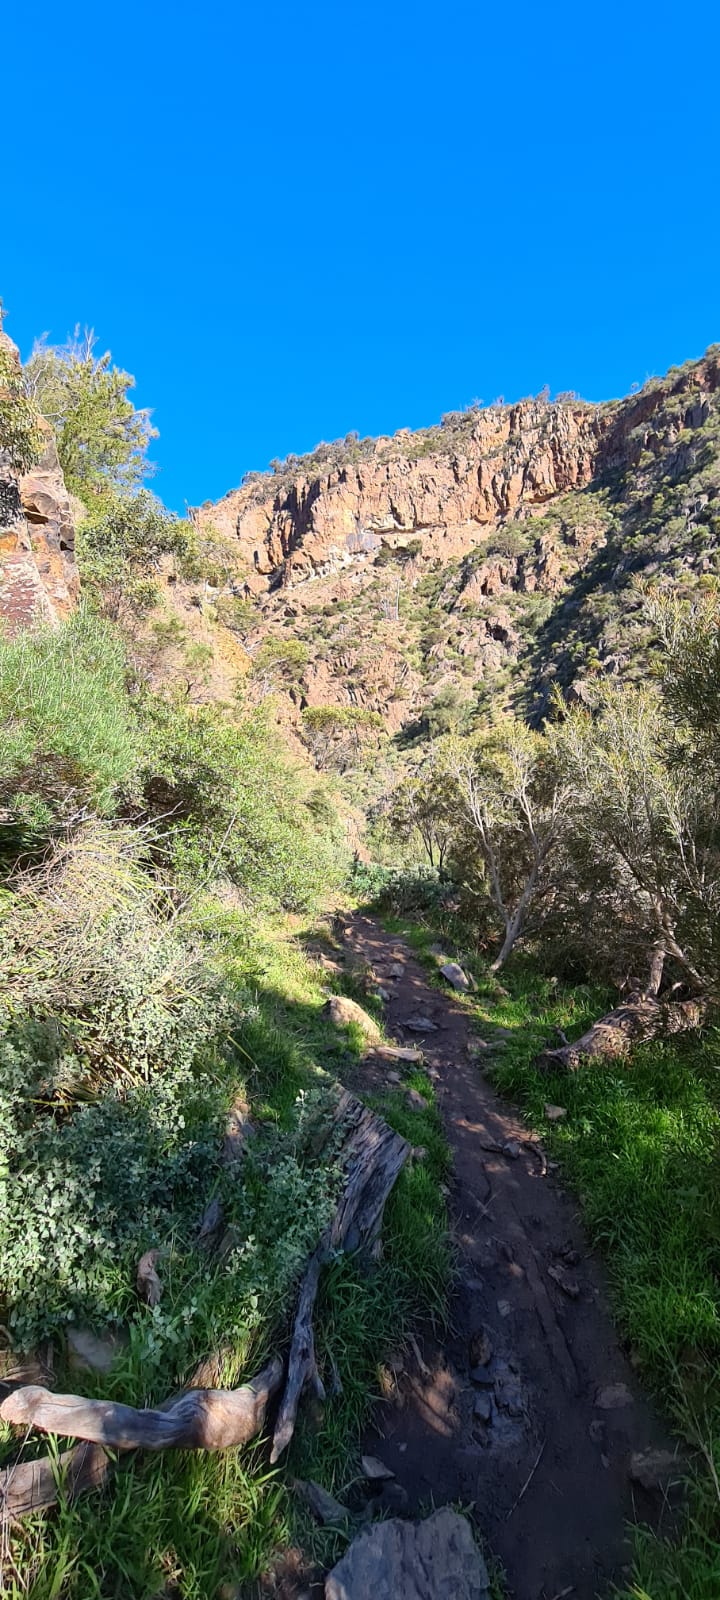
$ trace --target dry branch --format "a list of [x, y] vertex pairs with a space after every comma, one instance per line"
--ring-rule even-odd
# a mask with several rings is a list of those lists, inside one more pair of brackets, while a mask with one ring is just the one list
[[59, 1484], [63, 1484], [66, 1492], [71, 1499], [80, 1493], [100, 1485], [112, 1469], [113, 1461], [101, 1445], [83, 1443], [59, 1455], [57, 1463], [47, 1457], [38, 1460], [17, 1463], [0, 1472], [0, 1525], [5, 1521], [14, 1520], [53, 1506], [57, 1501]]
[[703, 1001], [697, 998], [680, 1001], [667, 1001], [645, 994], [634, 996], [597, 1021], [575, 1043], [566, 1043], [560, 1048], [545, 1048], [538, 1057], [538, 1065], [554, 1069], [559, 1067], [575, 1071], [585, 1059], [626, 1057], [635, 1045], [699, 1027], [703, 1021], [706, 1009]]
[[[8, 1423], [85, 1441], [59, 1458], [60, 1473], [51, 1458], [16, 1464], [0, 1474], [0, 1521], [19, 1517], [57, 1502], [59, 1477], [71, 1496], [102, 1483], [113, 1463], [106, 1450], [178, 1448], [216, 1450], [240, 1446], [257, 1435], [263, 1426], [269, 1402], [282, 1385], [283, 1363], [277, 1355], [251, 1382], [233, 1391], [193, 1387], [154, 1410], [54, 1393], [41, 1385], [26, 1385], [7, 1395], [0, 1406], [0, 1419]], [[300, 1287], [289, 1356], [287, 1380], [273, 1439], [272, 1461], [276, 1460], [292, 1438], [300, 1398], [306, 1383], [311, 1383], [319, 1395], [324, 1394], [315, 1359], [312, 1319], [322, 1268], [337, 1252], [372, 1251], [378, 1240], [385, 1203], [411, 1147], [368, 1108], [345, 1091], [338, 1098], [330, 1127], [323, 1132], [323, 1147], [340, 1137], [339, 1161], [345, 1175], [344, 1188], [334, 1216], [310, 1260]]]
[[27, 1386], [9, 1395], [0, 1407], [2, 1421], [67, 1437], [78, 1438], [122, 1450], [138, 1448], [157, 1450], [171, 1447], [213, 1450], [242, 1445], [255, 1436], [262, 1426], [269, 1398], [279, 1389], [282, 1379], [282, 1362], [277, 1356], [249, 1383], [235, 1390], [193, 1389], [158, 1410], [140, 1410], [124, 1404], [54, 1393], [40, 1386]]
[[388, 1127], [381, 1118], [345, 1091], [339, 1098], [334, 1123], [347, 1129], [341, 1160], [346, 1176], [345, 1186], [334, 1217], [310, 1261], [300, 1288], [288, 1364], [288, 1376], [273, 1437], [271, 1462], [275, 1463], [293, 1436], [299, 1402], [305, 1385], [309, 1382], [322, 1399], [325, 1395], [316, 1364], [312, 1319], [322, 1268], [339, 1251], [352, 1253], [360, 1249], [370, 1255], [379, 1238], [385, 1202], [410, 1151], [408, 1143]]

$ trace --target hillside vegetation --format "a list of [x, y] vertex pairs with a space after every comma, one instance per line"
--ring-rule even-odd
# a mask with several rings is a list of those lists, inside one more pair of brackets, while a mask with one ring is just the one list
[[[0, 636], [0, 931], [5, 979], [0, 1000], [1, 1384], [28, 1370], [40, 1382], [126, 1402], [151, 1407], [188, 1383], [202, 1361], [222, 1388], [244, 1381], [287, 1336], [297, 1283], [340, 1194], [337, 1160], [316, 1160], [318, 1129], [366, 1046], [360, 1030], [333, 1026], [324, 1004], [339, 989], [361, 998], [381, 1027], [381, 1001], [320, 951], [337, 907], [370, 899], [426, 949], [439, 929], [476, 975], [469, 1007], [505, 1022], [513, 1038], [496, 1076], [537, 1122], [555, 1097], [568, 1116], [550, 1137], [610, 1262], [622, 1332], [701, 1459], [686, 1531], [639, 1545], [635, 1600], [707, 1600], [717, 1582], [719, 1404], [714, 1377], [720, 1324], [717, 1206], [710, 1177], [718, 1136], [716, 1016], [720, 987], [720, 386], [717, 348], [625, 401], [594, 408], [569, 395], [456, 415], [419, 434], [321, 447], [309, 460], [292, 458], [186, 522], [170, 514], [146, 486], [151, 419], [131, 404], [132, 379], [77, 337], [60, 350], [38, 345], [22, 378], [0, 371], [0, 444], [18, 480], [37, 461], [44, 418], [76, 505], [82, 603], [65, 621]], [[298, 1543], [308, 1559], [328, 1560], [340, 1543], [305, 1520], [282, 1474], [252, 1450], [133, 1458], [120, 1464], [99, 1516], [91, 1495], [6, 1531], [0, 1579], [10, 1596], [202, 1600], [260, 1580], [281, 1595], [279, 1553]], [[319, 1424], [309, 1408], [292, 1448], [291, 1469], [336, 1488], [349, 1481], [381, 1362], [419, 1313], [442, 1318], [450, 1264], [441, 1187], [447, 1156], [430, 1080], [418, 1075], [415, 1110], [389, 1086], [377, 1104], [424, 1157], [405, 1166], [388, 1207], [383, 1260], [369, 1276], [353, 1258], [333, 1261], [322, 1284], [317, 1356], [330, 1398]], [[28, 1460], [46, 1447], [6, 1425], [0, 1439], [0, 1468]], [[224, 1147], [229, 1118], [242, 1129], [242, 1165], [229, 1166]], [[147, 1295], [136, 1276], [149, 1251], [155, 1283]], [[83, 1352], [91, 1335], [101, 1356], [88, 1372]], [[210, 1250], [202, 1221], [223, 1218]]]

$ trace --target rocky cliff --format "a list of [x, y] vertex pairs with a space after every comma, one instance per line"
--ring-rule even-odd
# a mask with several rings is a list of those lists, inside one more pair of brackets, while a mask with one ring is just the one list
[[[487, 538], [489, 529], [533, 515], [561, 494], [582, 489], [608, 475], [638, 463], [643, 450], [665, 448], [687, 430], [701, 426], [720, 381], [720, 356], [713, 350], [702, 360], [622, 402], [592, 405], [569, 398], [532, 400], [447, 416], [438, 427], [414, 433], [404, 430], [392, 437], [361, 441], [353, 438], [319, 449], [309, 458], [291, 458], [272, 474], [254, 474], [217, 504], [207, 504], [194, 514], [200, 527], [211, 525], [237, 542], [238, 565], [253, 592], [341, 570], [376, 554], [382, 544], [401, 548], [408, 537], [420, 537], [422, 558], [446, 560], [464, 554]], [[671, 403], [687, 397], [685, 412]]]
[[[56, 621], [71, 609], [77, 599], [78, 577], [74, 554], [75, 524], [73, 509], [61, 472], [53, 435], [49, 424], [38, 418], [42, 447], [39, 459], [27, 474], [18, 474], [13, 467], [9, 450], [0, 449], [0, 620], [11, 629], [29, 625], [38, 620]], [[0, 330], [0, 348], [19, 371], [19, 356], [11, 340]]]
[[272, 691], [282, 719], [300, 729], [319, 708], [362, 708], [381, 717], [387, 732], [398, 734], [472, 723], [510, 702], [540, 716], [554, 687], [580, 695], [587, 674], [633, 669], [644, 648], [637, 581], [696, 583], [720, 571], [720, 347], [676, 370], [622, 401], [593, 405], [565, 396], [449, 415], [435, 428], [373, 440], [347, 439], [249, 477], [238, 490], [194, 513], [199, 539], [223, 544], [225, 574], [196, 598], [209, 622], [232, 628], [250, 664], [246, 691], [260, 698]]

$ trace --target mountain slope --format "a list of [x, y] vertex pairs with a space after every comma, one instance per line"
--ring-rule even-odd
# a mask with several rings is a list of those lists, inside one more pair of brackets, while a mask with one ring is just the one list
[[452, 414], [435, 428], [373, 440], [348, 439], [250, 476], [239, 489], [193, 513], [199, 539], [222, 541], [230, 569], [208, 598], [245, 647], [251, 694], [279, 693], [283, 720], [299, 725], [308, 708], [359, 707], [380, 716], [388, 732], [413, 731], [422, 719], [469, 722], [511, 700], [540, 715], [554, 682], [581, 694], [584, 674], [626, 668], [641, 647], [634, 580], [695, 582], [718, 569], [720, 557], [720, 346], [623, 401], [592, 405], [567, 396]]

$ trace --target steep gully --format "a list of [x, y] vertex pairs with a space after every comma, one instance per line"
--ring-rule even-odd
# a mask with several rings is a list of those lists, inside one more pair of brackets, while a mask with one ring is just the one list
[[[673, 1447], [637, 1383], [610, 1317], [601, 1266], [589, 1249], [575, 1204], [558, 1184], [521, 1122], [492, 1090], [469, 1053], [468, 1015], [455, 998], [429, 986], [419, 961], [375, 920], [358, 914], [344, 930], [349, 953], [370, 966], [392, 994], [385, 1009], [388, 1031], [404, 1043], [415, 1043], [402, 1024], [419, 1012], [436, 1025], [421, 1041], [453, 1156], [449, 1204], [458, 1267], [447, 1336], [442, 1344], [429, 1334], [398, 1375], [396, 1395], [380, 1407], [364, 1446], [391, 1467], [412, 1511], [453, 1503], [471, 1511], [487, 1548], [503, 1567], [511, 1600], [593, 1600], [624, 1579], [631, 1552], [626, 1525], [670, 1519], [668, 1501], [630, 1481], [629, 1468], [633, 1453]], [[403, 976], [388, 982], [389, 967], [402, 964]], [[377, 1068], [369, 1062], [365, 1087], [371, 1088]]]

